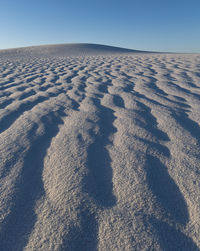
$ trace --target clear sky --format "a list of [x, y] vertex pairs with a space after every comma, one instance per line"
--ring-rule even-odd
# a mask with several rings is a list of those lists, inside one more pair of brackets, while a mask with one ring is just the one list
[[0, 48], [10, 48], [44, 44], [69, 43], [79, 42], [104, 44], [144, 50], [163, 51], [192, 52], [200, 52], [200, 0], [100, 0], [0, 0]]

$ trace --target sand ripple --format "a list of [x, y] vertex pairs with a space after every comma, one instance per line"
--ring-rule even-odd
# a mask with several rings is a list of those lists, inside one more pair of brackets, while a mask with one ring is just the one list
[[0, 186], [1, 192], [0, 213], [0, 251], [36, 250], [188, 250], [199, 250], [200, 246], [200, 168], [199, 164], [200, 134], [200, 55], [132, 54], [107, 55], [97, 55], [46, 57], [0, 57]]

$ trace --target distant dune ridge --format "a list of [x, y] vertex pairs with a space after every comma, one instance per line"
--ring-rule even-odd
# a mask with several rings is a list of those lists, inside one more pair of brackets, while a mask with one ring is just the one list
[[170, 54], [150, 53], [94, 44], [64, 44], [0, 50], [0, 197], [0, 250], [6, 251], [61, 250], [77, 251], [144, 250], [187, 251], [200, 250], [200, 154], [200, 54]]
[[3, 55], [8, 56], [31, 56], [29, 55], [35, 56], [39, 56], [43, 57], [50, 56], [74, 56], [95, 55], [107, 54], [138, 53], [143, 53], [146, 51], [134, 50], [111, 46], [95, 44], [81, 43], [73, 43], [71, 44], [47, 45], [37, 46], [25, 47], [12, 49], [8, 49], [0, 50], [0, 55], [3, 56]]

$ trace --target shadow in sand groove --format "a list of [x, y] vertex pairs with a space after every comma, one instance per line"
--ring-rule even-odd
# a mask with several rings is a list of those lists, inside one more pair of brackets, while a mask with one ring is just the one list
[[160, 221], [155, 218], [151, 217], [150, 219], [149, 217], [149, 223], [153, 226], [157, 233], [157, 235], [159, 239], [160, 245], [163, 251], [199, 251], [199, 249], [191, 238], [185, 235], [185, 234], [178, 230], [168, 225], [167, 223], [163, 222]]
[[146, 156], [146, 172], [147, 182], [150, 189], [157, 199], [160, 204], [169, 216], [174, 220], [183, 225], [186, 225], [189, 220], [188, 208], [183, 196], [178, 186], [169, 174], [167, 168], [161, 162], [158, 157], [153, 156], [152, 152], [154, 147], [157, 152], [168, 157], [171, 155], [169, 149], [159, 143], [160, 140], [168, 141], [169, 139], [168, 135], [164, 132], [159, 129], [157, 125], [156, 117], [153, 116], [150, 108], [143, 104], [138, 102], [139, 107], [143, 109], [140, 113], [146, 121], [145, 127], [151, 134], [155, 136], [157, 140], [157, 144], [149, 143], [149, 147]]
[[90, 133], [94, 140], [94, 141], [88, 148], [87, 166], [89, 170], [89, 174], [85, 179], [85, 188], [94, 199], [96, 203], [104, 207], [110, 207], [116, 204], [116, 199], [113, 193], [112, 174], [111, 159], [107, 147], [110, 143], [109, 136], [116, 132], [116, 128], [113, 125], [113, 121], [116, 120], [112, 110], [101, 105], [97, 98], [94, 102], [98, 109], [99, 113], [98, 112], [99, 118], [98, 125], [100, 129], [97, 135], [92, 131]]
[[13, 199], [13, 203], [11, 207], [10, 212], [4, 222], [3, 222], [0, 234], [0, 250], [4, 250], [15, 251], [22, 250], [26, 245], [28, 241], [29, 236], [34, 226], [36, 219], [36, 217], [34, 209], [36, 201], [43, 195], [44, 191], [42, 179], [43, 163], [45, 155], [53, 137], [57, 134], [59, 130], [58, 126], [64, 122], [59, 118], [64, 116], [63, 112], [56, 113], [52, 112], [46, 116], [42, 117], [41, 121], [44, 125], [44, 135], [36, 137], [35, 134], [37, 130], [38, 126], [35, 124], [32, 129], [29, 133], [29, 137], [31, 142], [31, 146], [26, 155], [21, 172], [21, 174], [15, 186], [15, 193]]
[[176, 112], [172, 113], [172, 115], [182, 127], [190, 133], [198, 142], [200, 145], [200, 128], [199, 124], [188, 117], [187, 113], [183, 112], [175, 113]]
[[178, 187], [174, 181], [170, 176], [168, 173], [167, 168], [162, 164], [158, 158], [148, 155], [147, 158], [147, 181], [149, 186], [151, 190], [158, 200], [158, 201], [161, 205], [172, 218], [178, 222], [183, 225], [186, 225], [189, 219], [189, 215], [187, 205]]

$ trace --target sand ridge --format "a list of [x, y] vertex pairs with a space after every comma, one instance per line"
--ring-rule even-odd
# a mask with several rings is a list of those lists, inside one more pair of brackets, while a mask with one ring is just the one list
[[107, 54], [95, 55], [63, 56], [31, 56], [24, 52], [26, 56], [0, 56], [0, 173], [1, 191], [0, 246], [1, 250], [114, 250], [199, 250], [200, 246], [199, 238], [200, 190], [199, 154], [200, 134], [200, 55], [174, 54], [147, 54], [121, 53], [114, 54]]

